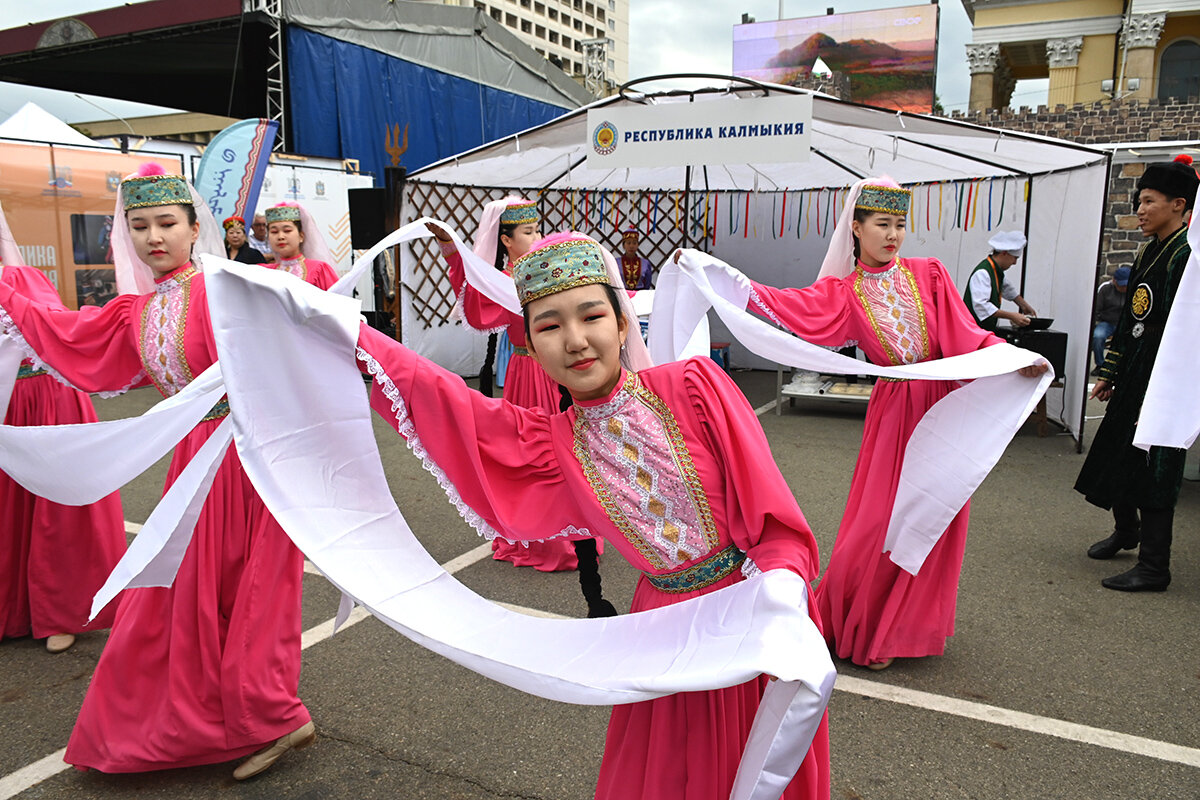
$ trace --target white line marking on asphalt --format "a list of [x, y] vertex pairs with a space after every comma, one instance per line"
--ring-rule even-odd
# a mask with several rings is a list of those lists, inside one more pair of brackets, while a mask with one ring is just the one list
[[127, 534], [139, 534], [143, 526], [140, 524], [132, 522], [125, 520], [125, 530]]
[[767, 403], [753, 410], [756, 416], [760, 416], [775, 408], [777, 402], [776, 400], [772, 400]]
[[65, 754], [65, 747], [0, 779], [0, 800], [7, 800], [50, 777], [69, 768], [62, 760]]
[[955, 698], [904, 688], [851, 676], [838, 675], [835, 689], [850, 693], [1030, 732], [1194, 767], [1200, 767], [1200, 750], [1122, 733]]

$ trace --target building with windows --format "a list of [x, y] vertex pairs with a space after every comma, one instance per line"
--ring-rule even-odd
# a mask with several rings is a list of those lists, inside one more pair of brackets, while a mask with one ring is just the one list
[[[629, 80], [629, 0], [416, 0], [476, 8], [502, 24], [546, 58], [560, 64], [562, 70], [601, 96]], [[589, 77], [600, 85], [589, 86]], [[589, 55], [591, 59], [591, 71], [589, 76]]]
[[1200, 2], [1196, 0], [961, 0], [973, 27], [972, 43], [966, 46], [971, 77], [970, 110], [1007, 107], [1017, 80], [1032, 78], [1049, 78], [1049, 107], [1118, 99], [1185, 99], [1200, 96]]

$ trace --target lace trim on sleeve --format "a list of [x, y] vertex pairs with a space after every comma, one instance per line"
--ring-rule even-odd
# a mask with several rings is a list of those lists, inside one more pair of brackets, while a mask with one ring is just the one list
[[569, 526], [557, 534], [540, 539], [514, 540], [504, 536], [488, 524], [486, 520], [462, 500], [456, 488], [442, 469], [431, 459], [418, 434], [408, 414], [406, 404], [394, 383], [378, 361], [361, 347], [356, 347], [356, 357], [367, 365], [369, 373], [391, 403], [397, 422], [397, 430], [405, 440], [409, 449], [420, 459], [424, 468], [434, 476], [450, 502], [464, 520], [489, 542], [499, 537], [512, 544], [527, 546], [530, 541], [544, 541], [570, 535], [590, 535], [588, 530]]
[[[35, 369], [42, 369], [66, 387], [83, 392], [49, 364], [45, 362], [23, 336], [13, 320], [5, 309], [0, 308], [0, 335], [5, 335], [19, 346], [24, 354], [32, 363]], [[145, 377], [144, 372], [139, 371], [124, 388], [116, 391], [102, 391], [96, 393], [102, 398], [106, 399], [118, 396], [128, 391], [140, 382]]]
[[761, 574], [763, 573], [756, 563], [747, 555], [741, 566], [741, 571], [744, 578], [749, 579]]
[[787, 326], [783, 323], [770, 307], [766, 304], [756, 290], [751, 286], [749, 293], [749, 298], [752, 303], [763, 312], [762, 313], [782, 328], [788, 330]]

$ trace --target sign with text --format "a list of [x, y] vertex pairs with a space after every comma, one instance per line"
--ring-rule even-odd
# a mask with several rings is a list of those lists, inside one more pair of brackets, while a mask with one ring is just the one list
[[590, 109], [587, 116], [587, 169], [697, 165], [796, 162], [808, 160], [811, 140], [812, 96], [807, 94], [753, 98], [737, 97], [653, 106], [614, 107]]

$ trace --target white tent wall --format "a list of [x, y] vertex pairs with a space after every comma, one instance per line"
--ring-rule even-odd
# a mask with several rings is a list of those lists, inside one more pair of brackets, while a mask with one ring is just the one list
[[[687, 237], [672, 224], [641, 252], [656, 263], [675, 245], [701, 246], [761, 282], [781, 286], [806, 286], [815, 279], [838, 208], [825, 208], [834, 189], [840, 206], [844, 189], [860, 175], [888, 175], [915, 192], [910, 231], [903, 254], [939, 258], [961, 288], [973, 268], [991, 251], [986, 241], [998, 230], [1030, 229], [1027, 259], [1008, 274], [1041, 315], [1055, 318], [1054, 328], [1068, 333], [1066, 389], [1049, 391], [1047, 413], [1079, 438], [1100, 227], [1104, 215], [1108, 156], [1100, 150], [1054, 139], [985, 128], [942, 118], [898, 114], [815, 96], [813, 105], [812, 154], [806, 161], [777, 164], [727, 164], [691, 168], [689, 206], [703, 221], [705, 197], [710, 205], [707, 237], [683, 215]], [[542, 192], [546, 232], [564, 227], [563, 201], [577, 209], [602, 197], [661, 194], [685, 188], [685, 167], [589, 170], [584, 161], [589, 144], [585, 108], [551, 122], [420, 169], [409, 179], [462, 192], [497, 186], [520, 186], [529, 197]], [[762, 89], [733, 89], [636, 98], [614, 97], [592, 103], [592, 108], [636, 103], [708, 102], [736, 96], [739, 102], [752, 102]], [[647, 231], [643, 210], [614, 222], [612, 218], [575, 226], [612, 245], [616, 229], [630, 221]], [[731, 355], [735, 366], [773, 367], [734, 343]], [[809, 217], [807, 196], [820, 197], [821, 235]], [[743, 219], [748, 191], [752, 232], [744, 236], [744, 222], [731, 227], [730, 212]], [[969, 189], [972, 207], [967, 223], [959, 211]], [[714, 324], [713, 340], [730, 340], [728, 333]], [[770, 93], [797, 91], [772, 85]], [[1026, 215], [1026, 184], [1031, 208]], [[786, 189], [788, 211], [781, 203]]]

